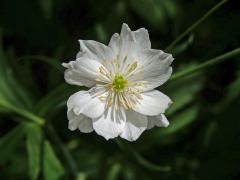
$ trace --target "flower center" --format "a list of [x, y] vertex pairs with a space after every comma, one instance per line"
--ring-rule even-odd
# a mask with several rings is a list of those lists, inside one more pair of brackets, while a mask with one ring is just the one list
[[[142, 68], [138, 66], [138, 62], [127, 58], [127, 55], [121, 62], [118, 58], [114, 60], [109, 61], [105, 61], [99, 68], [99, 73], [97, 79], [96, 77], [97, 84], [93, 91], [94, 96], [96, 96], [103, 102], [105, 102], [107, 107], [111, 106], [116, 110], [122, 107], [125, 109], [132, 109], [142, 98], [141, 94], [141, 90], [145, 83], [142, 79], [138, 77], [141, 74]], [[142, 82], [134, 81], [132, 79], [136, 80], [140, 80]]]
[[127, 86], [128, 82], [128, 81], [124, 79], [122, 75], [116, 74], [113, 81], [112, 82], [112, 86], [113, 90], [118, 91], [122, 90]]

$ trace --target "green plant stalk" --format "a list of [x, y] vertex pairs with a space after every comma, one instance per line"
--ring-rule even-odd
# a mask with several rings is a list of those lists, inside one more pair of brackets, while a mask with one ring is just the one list
[[30, 120], [37, 124], [42, 126], [42, 124], [43, 126], [45, 122], [44, 119], [26, 110], [15, 106], [5, 101], [1, 100], [0, 101], [0, 106], [1, 106], [6, 109], [18, 114], [25, 118]]
[[203, 69], [211, 67], [211, 66], [219, 63], [225, 60], [240, 54], [240, 48], [238, 48], [236, 49], [224, 54], [209, 60], [196, 66], [185, 70], [174, 74], [170, 79], [171, 80], [175, 80], [184, 76], [189, 75]]
[[219, 8], [229, 0], [222, 0], [201, 17], [201, 18], [194, 23], [187, 29], [174, 40], [165, 50], [168, 51], [170, 50], [180, 41], [187, 35], [191, 32], [198, 26], [206, 19], [212, 14]]

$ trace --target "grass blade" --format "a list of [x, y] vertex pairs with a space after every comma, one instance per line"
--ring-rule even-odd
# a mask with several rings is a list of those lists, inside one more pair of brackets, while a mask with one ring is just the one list
[[196, 72], [200, 70], [208, 68], [225, 60], [233, 57], [240, 54], [240, 48], [238, 48], [236, 49], [224, 54], [209, 60], [196, 66], [185, 70], [174, 74], [171, 78], [170, 80], [175, 80], [184, 76], [186, 76]]
[[221, 1], [212, 8], [206, 13], [198, 20], [193, 24], [186, 30], [175, 39], [166, 49], [166, 51], [169, 51], [170, 50], [180, 41], [187, 35], [190, 33], [197, 27], [206, 19], [218, 9], [229, 0], [223, 0]]

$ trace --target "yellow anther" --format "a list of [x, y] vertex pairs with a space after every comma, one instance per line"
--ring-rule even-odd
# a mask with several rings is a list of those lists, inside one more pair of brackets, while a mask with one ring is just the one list
[[134, 64], [130, 64], [129, 69], [128, 71], [131, 72], [135, 70], [137, 68], [138, 64], [137, 62], [132, 63]]

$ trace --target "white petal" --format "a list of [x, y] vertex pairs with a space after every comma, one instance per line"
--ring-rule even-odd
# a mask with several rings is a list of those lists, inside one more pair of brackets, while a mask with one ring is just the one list
[[[142, 82], [140, 81], [146, 82], [144, 87], [143, 88], [144, 92], [155, 88], [161, 85], [167, 81], [170, 77], [172, 73], [172, 69], [170, 65], [174, 59], [173, 58], [171, 54], [164, 53], [164, 52], [160, 50], [148, 49], [150, 50], [145, 50], [141, 52], [138, 56], [139, 67], [141, 68], [141, 71], [137, 71], [139, 72], [130, 78], [132, 79], [130, 80]], [[141, 77], [141, 79], [138, 78]]]
[[101, 65], [100, 63], [94, 60], [88, 59], [82, 59], [80, 58], [75, 61], [71, 61], [68, 63], [63, 63], [62, 65], [68, 69], [65, 70], [64, 77], [67, 83], [75, 85], [91, 87], [96, 84], [95, 78], [96, 79], [98, 75], [99, 68]]
[[147, 116], [141, 114], [133, 111], [132, 110], [128, 110], [127, 112], [126, 110], [126, 122], [122, 132], [119, 136], [129, 141], [133, 141], [137, 140], [142, 133], [147, 127], [148, 122], [147, 117]]
[[76, 59], [81, 58], [85, 58], [89, 59], [86, 52], [84, 52], [80, 50], [77, 54], [76, 57]]
[[152, 116], [158, 115], [165, 112], [165, 111], [172, 102], [169, 97], [165, 95], [159, 91], [155, 90], [150, 91], [146, 92], [145, 92], [141, 94], [142, 98], [133, 108], [135, 111], [145, 115]]
[[132, 56], [137, 53], [137, 51], [141, 50], [142, 49], [150, 49], [151, 47], [151, 43], [149, 37], [148, 32], [145, 28], [141, 28], [135, 31], [131, 31], [127, 24], [123, 23], [120, 35], [120, 37], [118, 33], [113, 34], [113, 35], [111, 38], [109, 45], [109, 47], [111, 47], [116, 55], [118, 55], [123, 58], [126, 56]]
[[133, 33], [130, 28], [129, 28], [127, 24], [123, 23], [120, 35], [119, 46], [119, 51], [118, 56], [119, 54], [119, 59], [122, 60], [126, 57], [130, 58], [134, 56], [136, 54], [135, 49], [136, 51], [135, 45], [136, 41]]
[[111, 48], [120, 61], [120, 62], [127, 58], [129, 60], [135, 60], [136, 62], [137, 55], [144, 49], [149, 49], [151, 46], [148, 33], [146, 29], [142, 28], [137, 30], [138, 31], [131, 31], [127, 24], [123, 23], [120, 35], [116, 33], [112, 36], [110, 41], [109, 43], [109, 47], [111, 47]]
[[145, 49], [149, 49], [151, 48], [151, 44], [148, 32], [145, 28], [141, 28], [135, 31], [134, 32], [135, 37], [136, 41], [136, 42], [140, 48]]
[[99, 98], [91, 96], [88, 91], [80, 91], [70, 96], [70, 97], [67, 102], [68, 112], [72, 110], [77, 115], [82, 114], [86, 116], [91, 118], [95, 118], [101, 116], [103, 113], [105, 109], [105, 104], [99, 100]]
[[[124, 41], [125, 40], [130, 40], [134, 41], [134, 37], [133, 33], [129, 27], [126, 23], [123, 23], [120, 34], [120, 38]], [[129, 38], [131, 39], [126, 39]]]
[[76, 115], [72, 110], [67, 113], [67, 114], [69, 121], [68, 128], [73, 131], [77, 129], [78, 129], [82, 132], [85, 133], [89, 133], [93, 131], [92, 122], [92, 120], [91, 119], [86, 117], [86, 116], [79, 114], [81, 115]]
[[113, 52], [111, 48], [101, 43], [91, 40], [79, 40], [82, 52], [86, 52], [86, 56], [91, 59], [95, 60], [102, 63], [103, 61], [107, 60], [111, 60], [115, 57]]
[[[145, 83], [143, 87], [142, 88], [143, 91], [148, 91], [158, 87], [165, 83], [171, 76], [172, 72], [172, 67], [168, 67], [168, 68], [161, 70], [162, 69], [158, 69], [158, 75], [152, 75], [151, 77], [150, 73], [144, 77], [142, 82]], [[155, 69], [157, 69], [156, 67]], [[140, 80], [139, 82], [141, 82]]]
[[121, 108], [118, 110], [117, 111], [113, 109], [111, 107], [107, 109], [103, 115], [98, 118], [93, 119], [93, 127], [97, 134], [98, 134], [104, 137], [106, 140], [111, 139], [117, 137], [121, 133], [126, 120], [126, 118], [125, 111]]
[[118, 33], [114, 33], [116, 34], [113, 34], [111, 38], [109, 43], [109, 47], [112, 48], [112, 49], [116, 56], [117, 55], [119, 54], [119, 49], [120, 43], [119, 45], [120, 41], [120, 37]]
[[169, 122], [164, 114], [161, 114], [157, 116], [148, 116], [148, 128], [146, 129], [150, 129], [154, 127], [154, 126], [161, 127], [167, 127], [169, 126]]

